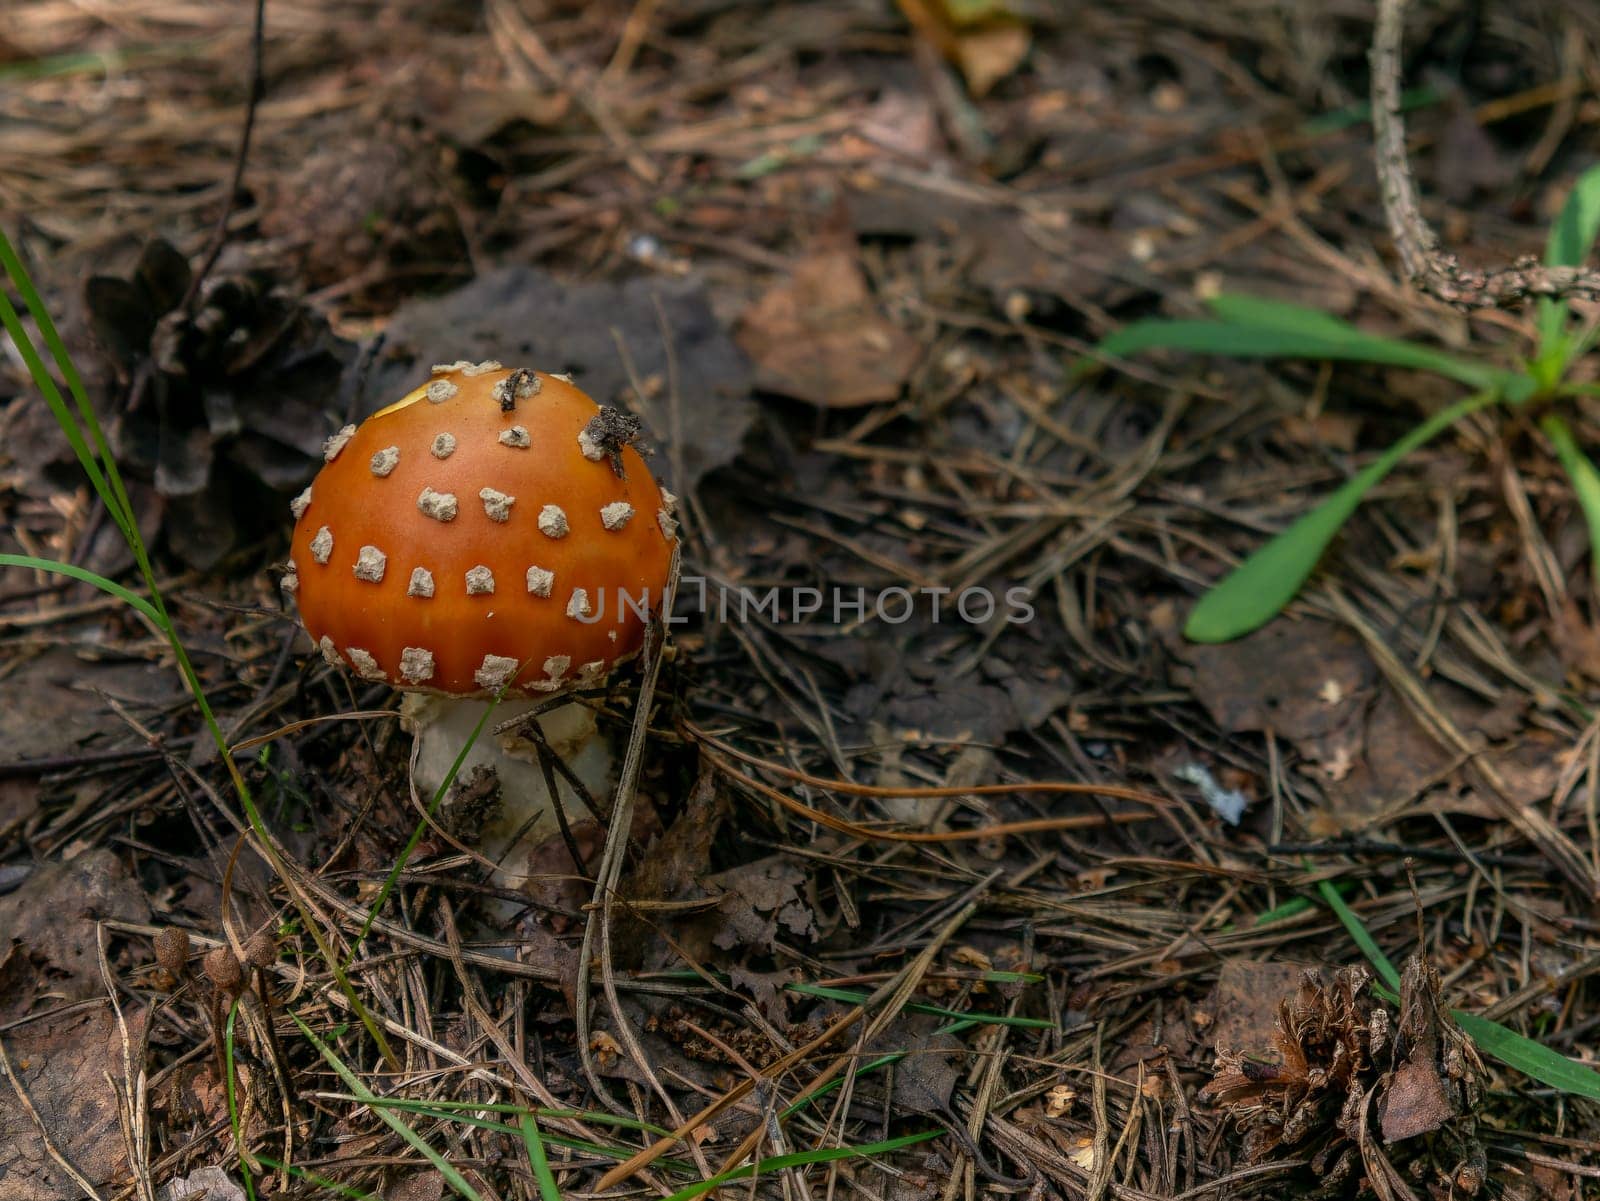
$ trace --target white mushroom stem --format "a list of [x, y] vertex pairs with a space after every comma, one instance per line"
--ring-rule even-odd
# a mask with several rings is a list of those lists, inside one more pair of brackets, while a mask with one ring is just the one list
[[[529, 881], [529, 857], [561, 833], [536, 742], [518, 735], [515, 727], [497, 735], [494, 730], [550, 701], [534, 699], [502, 701], [497, 707], [463, 761], [455, 780], [467, 781], [476, 766], [492, 768], [500, 784], [500, 807], [475, 831], [475, 850], [498, 865], [494, 885], [517, 890]], [[412, 772], [417, 795], [429, 804], [489, 705], [487, 700], [464, 699], [412, 692], [405, 694], [401, 712], [402, 726], [416, 738]], [[598, 730], [592, 708], [571, 700], [533, 716], [549, 748], [596, 799], [606, 799], [614, 783], [615, 763], [609, 740]], [[591, 817], [588, 802], [576, 795], [565, 774], [553, 767], [559, 801], [570, 827]], [[439, 818], [449, 825], [448, 797], [439, 809]]]

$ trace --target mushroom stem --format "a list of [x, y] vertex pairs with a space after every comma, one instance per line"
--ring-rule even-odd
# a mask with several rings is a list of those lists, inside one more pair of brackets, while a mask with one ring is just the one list
[[[467, 754], [455, 778], [458, 786], [474, 778], [477, 767], [492, 770], [499, 786], [497, 804], [473, 811], [471, 800], [451, 812], [451, 797], [441, 807], [441, 820], [498, 867], [494, 883], [503, 888], [520, 889], [529, 881], [529, 856], [562, 833], [556, 806], [561, 805], [569, 823], [590, 814], [591, 798], [609, 793], [615, 761], [609, 741], [598, 729], [593, 710], [576, 700], [554, 705], [546, 698], [502, 701]], [[431, 801], [491, 702], [415, 692], [406, 694], [401, 708], [402, 726], [417, 739], [411, 772], [418, 795]], [[540, 762], [540, 737], [567, 770], [547, 774]], [[574, 789], [574, 779], [588, 792], [587, 798]], [[548, 781], [553, 776], [557, 795], [552, 799]]]

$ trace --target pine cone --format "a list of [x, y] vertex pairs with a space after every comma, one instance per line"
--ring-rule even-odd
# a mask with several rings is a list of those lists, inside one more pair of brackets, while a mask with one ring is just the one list
[[269, 272], [251, 271], [210, 277], [190, 312], [181, 307], [193, 277], [184, 257], [159, 238], [146, 245], [131, 277], [95, 276], [86, 283], [86, 301], [94, 334], [114, 366], [125, 405], [113, 414], [110, 439], [119, 464], [135, 478], [150, 481], [166, 502], [163, 525], [169, 549], [192, 566], [211, 567], [241, 540], [264, 530], [265, 516], [279, 517], [284, 499], [304, 486], [315, 472], [323, 439], [338, 425], [334, 407], [342, 372], [354, 357], [354, 347], [333, 335], [325, 321], [279, 286]]
[[[1370, 994], [1371, 973], [1361, 966], [1342, 967], [1327, 985], [1316, 970], [1306, 970], [1294, 995], [1281, 1003], [1273, 1039], [1277, 1063], [1220, 1050], [1214, 1076], [1201, 1096], [1219, 1104], [1242, 1132], [1244, 1160], [1256, 1164], [1278, 1153], [1308, 1156], [1318, 1195], [1373, 1192], [1371, 1180], [1404, 1170], [1412, 1179], [1442, 1184], [1456, 1196], [1470, 1196], [1482, 1186], [1486, 1167], [1472, 1112], [1478, 1101], [1484, 1072], [1474, 1046], [1440, 1002], [1438, 974], [1418, 956], [1411, 957], [1402, 976], [1400, 1017], [1397, 1022]], [[1344, 1189], [1360, 1167], [1366, 1175], [1354, 1189]]]

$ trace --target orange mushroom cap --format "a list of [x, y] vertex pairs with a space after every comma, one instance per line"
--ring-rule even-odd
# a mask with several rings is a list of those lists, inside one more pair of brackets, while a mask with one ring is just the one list
[[323, 470], [292, 505], [296, 522], [285, 588], [297, 597], [303, 624], [331, 663], [348, 666], [364, 679], [451, 695], [529, 694], [595, 684], [643, 643], [645, 607], [660, 609], [676, 533], [672, 497], [657, 485], [640, 454], [626, 441], [630, 419], [597, 404], [565, 378], [486, 362], [433, 367], [433, 378], [396, 403], [327, 440]]

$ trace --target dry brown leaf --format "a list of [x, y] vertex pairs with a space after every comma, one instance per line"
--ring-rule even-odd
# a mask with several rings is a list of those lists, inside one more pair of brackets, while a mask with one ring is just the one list
[[899, 0], [900, 8], [911, 24], [963, 73], [970, 95], [981, 97], [1017, 69], [1028, 54], [1032, 41], [1029, 27], [998, 0]]
[[743, 316], [735, 340], [756, 365], [758, 387], [824, 407], [843, 408], [895, 399], [921, 353], [916, 341], [882, 315], [869, 292], [865, 278], [852, 254], [843, 250], [828, 250], [799, 261], [788, 280], [770, 289]]

